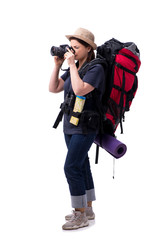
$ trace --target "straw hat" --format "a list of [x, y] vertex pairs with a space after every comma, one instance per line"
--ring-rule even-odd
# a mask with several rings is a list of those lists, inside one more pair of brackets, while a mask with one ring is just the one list
[[89, 31], [86, 29], [82, 28], [78, 28], [73, 35], [66, 35], [67, 39], [70, 40], [70, 38], [74, 37], [78, 39], [82, 40], [87, 43], [95, 50], [97, 47], [98, 46], [94, 43], [94, 39], [95, 39], [93, 34]]

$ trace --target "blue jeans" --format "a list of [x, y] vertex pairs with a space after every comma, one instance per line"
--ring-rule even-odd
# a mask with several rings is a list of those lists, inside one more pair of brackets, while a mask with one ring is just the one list
[[96, 136], [96, 134], [92, 134], [82, 135], [84, 134], [66, 135], [65, 133], [65, 139], [68, 150], [64, 167], [65, 174], [68, 182], [71, 196], [72, 207], [75, 208], [80, 208], [87, 207], [87, 202], [95, 200], [95, 196], [94, 185], [89, 161], [88, 152]]

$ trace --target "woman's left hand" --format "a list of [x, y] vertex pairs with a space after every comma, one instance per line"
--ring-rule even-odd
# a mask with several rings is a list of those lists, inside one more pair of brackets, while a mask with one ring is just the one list
[[69, 66], [75, 64], [75, 56], [69, 48], [66, 49], [69, 51], [64, 54], [64, 58], [67, 59], [68, 64]]

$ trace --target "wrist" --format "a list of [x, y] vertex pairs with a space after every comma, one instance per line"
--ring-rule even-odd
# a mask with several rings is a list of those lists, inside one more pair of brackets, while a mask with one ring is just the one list
[[57, 71], [59, 71], [62, 65], [59, 65], [55, 64], [54, 69]]
[[70, 63], [69, 65], [70, 69], [77, 69], [75, 62], [74, 63]]

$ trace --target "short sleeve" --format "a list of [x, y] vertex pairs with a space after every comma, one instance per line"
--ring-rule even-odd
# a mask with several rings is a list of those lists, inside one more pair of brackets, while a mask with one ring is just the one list
[[83, 81], [91, 85], [95, 88], [96, 88], [101, 92], [104, 87], [105, 79], [105, 75], [103, 66], [99, 64], [97, 64], [93, 66], [88, 70], [83, 79]]
[[69, 74], [68, 70], [62, 75], [61, 74], [61, 78], [63, 79], [64, 82], [66, 80]]

